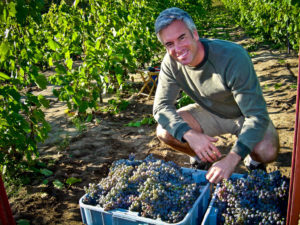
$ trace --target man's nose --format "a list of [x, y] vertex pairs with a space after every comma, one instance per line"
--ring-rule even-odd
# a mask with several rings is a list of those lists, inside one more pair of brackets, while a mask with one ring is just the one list
[[180, 52], [182, 50], [182, 46], [178, 43], [175, 43], [174, 46], [174, 48], [176, 52]]

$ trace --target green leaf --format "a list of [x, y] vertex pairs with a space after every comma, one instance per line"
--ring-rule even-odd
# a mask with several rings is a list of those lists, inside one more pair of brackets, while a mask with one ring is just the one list
[[108, 76], [105, 75], [104, 78], [105, 83], [109, 83], [109, 79]]
[[100, 49], [101, 39], [99, 38], [97, 38], [95, 46], [95, 49], [99, 50]]
[[2, 18], [5, 23], [7, 19], [7, 12], [5, 8], [3, 10], [3, 17]]
[[121, 85], [123, 81], [122, 76], [121, 74], [117, 74], [116, 77], [119, 85]]
[[60, 49], [60, 46], [56, 41], [49, 39], [48, 40], [48, 45], [51, 50], [56, 51], [59, 47]]
[[75, 0], [73, 4], [73, 7], [76, 8], [79, 2], [79, 0]]
[[80, 105], [81, 101], [75, 96], [74, 97], [73, 95], [72, 100], [76, 105]]
[[70, 59], [70, 51], [66, 51], [68, 52], [65, 52], [65, 57], [66, 59]]
[[30, 222], [28, 220], [24, 219], [20, 219], [17, 221], [17, 225], [30, 225]]
[[86, 119], [86, 122], [91, 122], [93, 118], [93, 115], [91, 114], [89, 114]]
[[44, 89], [46, 89], [48, 82], [45, 76], [46, 75], [41, 74], [37, 74], [39, 75], [35, 78], [35, 83], [37, 84], [39, 88]]
[[66, 74], [67, 72], [67, 71], [64, 66], [60, 65], [62, 64], [55, 63], [56, 65], [54, 66], [56, 66], [55, 70], [57, 73], [58, 74]]
[[274, 86], [275, 90], [277, 90], [283, 85], [280, 83], [276, 83]]
[[45, 169], [40, 169], [40, 173], [46, 176], [50, 176], [54, 174], [53, 173], [51, 170]]
[[87, 112], [86, 111], [88, 108], [88, 102], [86, 101], [81, 101], [79, 108], [78, 112], [79, 111], [81, 113]]
[[10, 88], [7, 92], [8, 92], [8, 93], [14, 100], [18, 102], [20, 100], [21, 96], [19, 92], [15, 89]]
[[73, 60], [70, 58], [68, 58], [68, 60], [67, 58], [65, 62], [69, 70], [72, 70]]
[[49, 65], [49, 66], [53, 66], [53, 58], [51, 56], [48, 61]]
[[78, 183], [82, 181], [82, 179], [73, 177], [71, 177], [66, 180], [66, 184], [68, 184], [70, 186], [76, 183]]
[[69, 95], [73, 95], [75, 93], [73, 87], [72, 86], [68, 86], [67, 85], [66, 90]]
[[127, 126], [132, 127], [141, 127], [142, 124], [141, 121], [136, 121], [138, 122], [131, 122], [127, 124]]
[[21, 55], [20, 53], [22, 59], [27, 59], [28, 58], [28, 54], [26, 49], [22, 49], [21, 51]]
[[134, 123], [134, 126], [137, 127], [141, 127], [142, 124], [141, 121], [138, 121]]
[[48, 179], [44, 179], [42, 183], [42, 184], [47, 185], [49, 183]]
[[60, 189], [64, 188], [64, 184], [58, 180], [57, 179], [53, 181], [53, 183], [54, 187]]
[[125, 100], [122, 100], [119, 105], [119, 108], [121, 111], [126, 110], [129, 104], [129, 102]]
[[59, 97], [60, 93], [59, 91], [53, 88], [52, 90], [53, 94], [55, 97]]
[[11, 79], [9, 76], [2, 72], [0, 72], [0, 80], [7, 80]]
[[34, 109], [32, 112], [32, 118], [36, 119], [38, 121], [43, 121], [44, 119], [44, 114], [42, 110], [38, 109]]
[[5, 41], [1, 43], [0, 48], [0, 62], [1, 62], [5, 61], [8, 55], [8, 54], [10, 47], [9, 43], [6, 41]]
[[16, 13], [16, 3], [14, 3], [13, 1], [9, 3], [9, 15], [13, 17], [15, 17]]
[[73, 32], [72, 37], [72, 41], [75, 41], [77, 39], [78, 35], [76, 32]]
[[49, 108], [50, 103], [49, 102], [43, 95], [38, 95], [38, 99], [39, 101], [45, 108]]
[[22, 67], [21, 67], [19, 71], [20, 75], [23, 76], [24, 76], [25, 73]]

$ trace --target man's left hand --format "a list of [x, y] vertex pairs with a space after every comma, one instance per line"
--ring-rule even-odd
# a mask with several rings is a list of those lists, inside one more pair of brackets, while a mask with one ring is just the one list
[[226, 157], [214, 163], [208, 171], [206, 175], [206, 179], [210, 182], [215, 184], [218, 183], [224, 179], [228, 179], [231, 175], [240, 161], [241, 159], [241, 157], [237, 154], [233, 152], [230, 152]]

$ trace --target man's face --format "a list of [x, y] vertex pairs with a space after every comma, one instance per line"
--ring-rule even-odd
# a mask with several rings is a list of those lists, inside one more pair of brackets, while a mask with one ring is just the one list
[[188, 28], [186, 27], [185, 23], [180, 20], [176, 20], [170, 24], [170, 25], [163, 29], [159, 32], [160, 38], [162, 42], [166, 48], [170, 56], [180, 63], [184, 65], [196, 66], [201, 62], [200, 51], [200, 47], [199, 37], [197, 31], [195, 30], [192, 35]]

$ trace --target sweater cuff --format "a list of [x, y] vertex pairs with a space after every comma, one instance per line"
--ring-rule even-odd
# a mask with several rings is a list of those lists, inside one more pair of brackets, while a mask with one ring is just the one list
[[184, 134], [188, 131], [192, 129], [190, 126], [185, 123], [183, 123], [180, 128], [179, 128], [174, 136], [176, 139], [182, 142], [186, 142], [183, 137]]
[[245, 145], [242, 143], [243, 142], [237, 141], [233, 147], [232, 146], [231, 152], [234, 152], [240, 156], [241, 156], [242, 160], [249, 154], [251, 153], [251, 149], [250, 149]]

